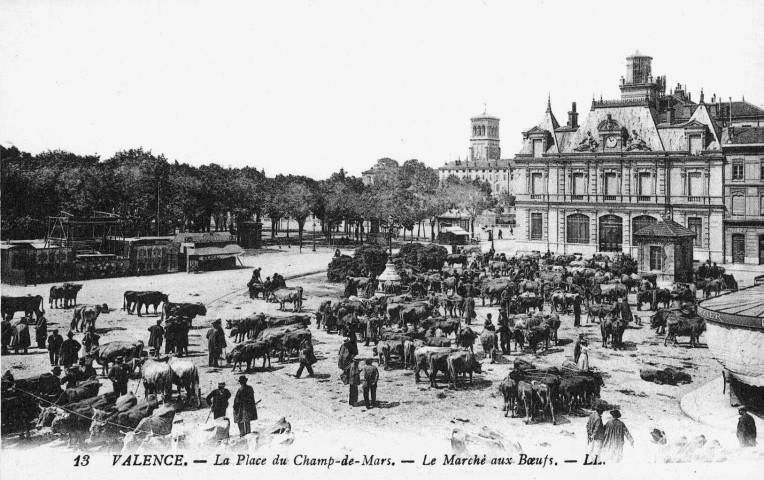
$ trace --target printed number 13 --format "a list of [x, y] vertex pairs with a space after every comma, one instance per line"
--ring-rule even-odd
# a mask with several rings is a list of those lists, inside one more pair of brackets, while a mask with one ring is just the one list
[[74, 460], [74, 465], [75, 467], [80, 466], [87, 466], [89, 463], [89, 455], [78, 455]]

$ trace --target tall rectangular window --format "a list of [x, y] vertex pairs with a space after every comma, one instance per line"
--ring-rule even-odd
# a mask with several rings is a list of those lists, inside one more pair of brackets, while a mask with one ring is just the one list
[[689, 229], [695, 232], [696, 236], [694, 240], [694, 245], [701, 248], [703, 247], [702, 242], [702, 218], [698, 217], [688, 217], [687, 222], [688, 229]]
[[533, 142], [533, 156], [536, 157], [541, 157], [543, 153], [543, 139], [534, 139]]
[[618, 188], [617, 177], [615, 173], [605, 173], [604, 180], [604, 194], [609, 196], [618, 195]]
[[663, 264], [663, 248], [660, 246], [649, 246], [649, 256], [650, 270], [662, 270]]
[[744, 165], [741, 161], [737, 163], [733, 163], [732, 166], [732, 180], [743, 180], [744, 178]]
[[689, 150], [691, 155], [697, 155], [701, 153], [703, 148], [702, 143], [702, 135], [689, 135]]
[[732, 215], [746, 215], [746, 206], [745, 197], [742, 195], [734, 195], [732, 198]]
[[584, 195], [586, 189], [585, 178], [583, 173], [574, 173], [572, 177], [572, 195]]
[[531, 194], [536, 195], [543, 194], [543, 177], [541, 173], [531, 173]]
[[543, 219], [541, 213], [531, 213], [531, 223], [530, 240], [542, 240], [543, 234]]
[[651, 196], [654, 194], [653, 189], [653, 184], [652, 175], [648, 172], [640, 172], [638, 178], [638, 196]]
[[701, 196], [705, 193], [703, 191], [702, 178], [701, 173], [697, 172], [691, 172], [688, 176], [688, 196]]

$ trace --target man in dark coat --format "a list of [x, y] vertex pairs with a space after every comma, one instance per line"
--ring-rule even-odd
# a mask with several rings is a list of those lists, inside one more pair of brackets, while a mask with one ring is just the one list
[[177, 334], [175, 342], [176, 352], [180, 355], [188, 355], [188, 336], [190, 328], [189, 323], [191, 322], [184, 321], [182, 318], [177, 324]]
[[70, 330], [67, 335], [67, 339], [62, 342], [60, 349], [60, 363], [64, 368], [68, 368], [76, 362], [78, 357], [78, 353], [81, 348], [81, 344], [73, 338], [74, 334]]
[[583, 333], [580, 333], [574, 345], [574, 350], [573, 355], [574, 359], [574, 363], [578, 364], [578, 360], [581, 354], [583, 344], [584, 345], [588, 345], [585, 339]]
[[748, 412], [746, 407], [740, 407], [739, 410], [740, 415], [737, 427], [737, 437], [740, 443], [740, 446], [744, 448], [751, 447], [755, 447], [757, 444], [757, 432], [755, 422], [752, 416]]
[[38, 349], [46, 349], [47, 327], [47, 320], [43, 314], [37, 321], [35, 331], [35, 337]]
[[309, 378], [314, 376], [312, 365], [317, 362], [313, 348], [312, 343], [309, 339], [305, 339], [300, 346], [299, 359], [300, 364], [295, 376], [296, 378], [300, 378], [304, 368], [307, 369]]
[[206, 401], [211, 410], [214, 419], [225, 417], [231, 395], [230, 391], [225, 386], [225, 382], [218, 382], [218, 389], [214, 390], [206, 397]]
[[225, 334], [222, 328], [222, 324], [220, 319], [218, 319], [213, 322], [213, 326], [208, 331], [206, 335], [208, 342], [208, 366], [213, 367], [219, 367], [219, 358], [224, 349], [227, 345], [225, 338]]
[[51, 366], [58, 365], [59, 361], [60, 348], [64, 340], [62, 336], [58, 333], [58, 329], [54, 329], [50, 335], [47, 340], [47, 345]]
[[178, 351], [177, 347], [178, 327], [179, 322], [176, 317], [171, 317], [167, 319], [166, 324], [164, 328], [164, 332], [165, 354], [169, 354], [174, 353]]
[[361, 385], [360, 370], [358, 363], [359, 363], [359, 359], [353, 359], [351, 364], [349, 368], [349, 406], [354, 407], [358, 402], [358, 386]]
[[464, 311], [465, 321], [467, 325], [470, 325], [473, 318], [476, 318], [475, 305], [475, 301], [473, 297], [467, 297], [464, 301]]
[[94, 325], [89, 325], [88, 330], [83, 337], [83, 341], [82, 344], [84, 348], [86, 353], [92, 351], [92, 349], [99, 346], [100, 336], [96, 333]]
[[129, 372], [126, 365], [125, 366], [123, 357], [117, 357], [115, 365], [111, 369], [108, 374], [108, 378], [112, 381], [113, 389], [119, 396], [127, 394], [128, 388]]
[[156, 357], [160, 356], [163, 339], [165, 332], [164, 328], [161, 326], [162, 320], [157, 320], [157, 324], [147, 328], [150, 333], [150, 337], [148, 342], [148, 346], [154, 349]]
[[241, 437], [251, 432], [251, 427], [250, 422], [258, 419], [256, 403], [253, 388], [247, 384], [247, 377], [243, 375], [239, 377], [240, 387], [235, 396], [233, 406], [234, 422], [238, 424]]
[[621, 415], [619, 410], [612, 410], [611, 413], [612, 418], [607, 423], [604, 428], [602, 449], [605, 461], [618, 462], [622, 461], [624, 441], [627, 438], [633, 448], [634, 441], [628, 429], [620, 419]]
[[352, 362], [354, 357], [357, 356], [357, 346], [354, 353], [352, 349], [352, 344], [350, 338], [346, 337], [343, 342], [340, 348], [338, 358], [338, 366], [340, 370], [345, 371], [349, 366]]
[[367, 359], [366, 364], [363, 368], [363, 392], [364, 402], [367, 409], [370, 409], [376, 405], [376, 392], [379, 376], [378, 369], [372, 363], [372, 359]]
[[510, 344], [511, 332], [508, 319], [505, 314], [503, 316], [500, 314], [498, 331], [499, 337], [500, 348], [503, 354], [509, 354], [511, 349], [510, 348]]
[[578, 297], [576, 297], [573, 303], [574, 322], [574, 326], [578, 327], [581, 323], [580, 324], [581, 318], [581, 299]]
[[3, 318], [1, 322], [0, 333], [0, 341], [2, 349], [2, 354], [8, 354], [8, 347], [11, 341], [13, 334], [13, 328], [11, 324], [7, 319]]

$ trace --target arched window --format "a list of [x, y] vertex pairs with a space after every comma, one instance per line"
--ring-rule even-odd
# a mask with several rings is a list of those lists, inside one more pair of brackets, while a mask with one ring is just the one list
[[588, 244], [590, 240], [589, 233], [589, 225], [590, 219], [587, 215], [581, 214], [572, 214], [567, 217], [567, 224], [566, 235], [567, 243]]
[[632, 235], [638, 232], [642, 229], [657, 222], [657, 221], [654, 217], [647, 215], [642, 215], [632, 219]]
[[606, 215], [599, 218], [599, 250], [603, 252], [614, 252], [622, 250], [623, 229], [622, 224], [622, 217], [615, 215]]

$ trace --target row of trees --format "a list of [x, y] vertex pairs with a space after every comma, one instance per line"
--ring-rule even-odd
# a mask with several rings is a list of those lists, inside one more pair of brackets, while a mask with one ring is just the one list
[[[458, 208], [474, 218], [486, 209], [497, 206], [488, 184], [477, 181], [460, 181], [453, 176], [441, 185], [436, 171], [416, 160], [409, 160], [398, 166], [394, 160], [384, 159], [380, 161], [392, 168], [372, 185], [365, 186], [360, 178], [348, 176], [343, 169], [320, 181], [303, 176], [283, 175], [268, 178], [263, 172], [251, 167], [227, 168], [213, 163], [197, 167], [167, 160], [164, 156], [140, 149], [121, 151], [105, 161], [96, 156], [81, 156], [62, 151], [49, 151], [34, 155], [0, 145], [2, 201], [2, 239], [42, 238], [46, 233], [46, 218], [65, 212], [78, 216], [90, 216], [95, 210], [118, 214], [125, 218], [125, 235], [167, 234], [176, 231], [206, 231], [232, 228], [244, 221], [270, 219], [272, 236], [276, 234], [279, 220], [286, 218], [296, 221], [301, 244], [305, 222], [312, 216], [320, 220], [322, 232], [329, 235], [335, 225], [344, 222], [347, 229], [358, 228], [362, 239], [365, 233], [364, 224], [369, 221], [373, 228], [401, 227], [411, 232], [426, 219], [432, 219], [450, 208]], [[510, 198], [498, 199], [506, 205]]]

